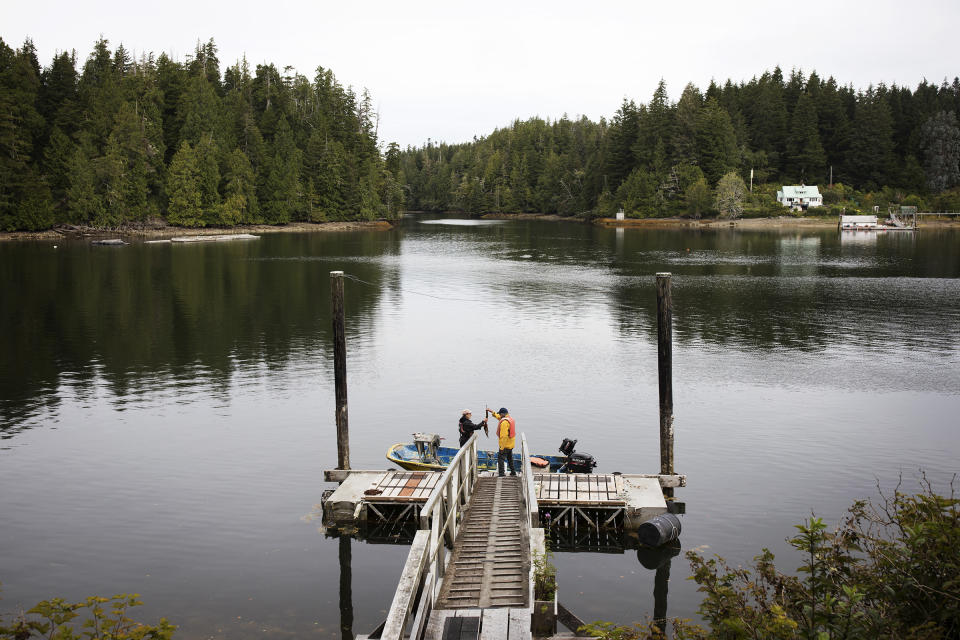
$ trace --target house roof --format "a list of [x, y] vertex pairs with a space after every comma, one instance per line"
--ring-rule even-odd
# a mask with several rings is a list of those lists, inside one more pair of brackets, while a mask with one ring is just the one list
[[803, 198], [820, 197], [820, 193], [816, 185], [811, 186], [801, 185], [788, 186], [784, 185], [782, 188], [783, 197], [788, 198]]

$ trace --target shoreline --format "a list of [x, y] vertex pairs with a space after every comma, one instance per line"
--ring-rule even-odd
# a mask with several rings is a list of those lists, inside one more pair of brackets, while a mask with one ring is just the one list
[[[821, 229], [838, 227], [838, 220], [834, 217], [805, 217], [783, 216], [756, 218], [740, 218], [733, 220], [717, 219], [663, 218], [630, 218], [622, 220], [611, 218], [598, 218], [590, 220], [553, 214], [519, 213], [495, 213], [479, 216], [483, 219], [516, 220], [540, 220], [578, 222], [608, 228], [657, 228], [718, 229], [764, 230], [769, 229]], [[916, 228], [953, 228], [960, 229], [960, 221], [940, 220], [921, 221]]]
[[[384, 220], [370, 221], [343, 221], [318, 223], [306, 222], [294, 222], [283, 225], [241, 225], [230, 227], [187, 228], [162, 225], [113, 229], [77, 226], [66, 226], [40, 231], [22, 231], [0, 232], [0, 241], [37, 240], [49, 241], [60, 240], [101, 239], [112, 237], [127, 239], [163, 239], [186, 236], [201, 236], [248, 233], [253, 234], [335, 232], [374, 230], [386, 231], [394, 228], [395, 223]], [[533, 220], [575, 222], [607, 228], [658, 229], [680, 228], [704, 230], [734, 229], [751, 230], [796, 229], [820, 229], [838, 227], [836, 218], [783, 216], [762, 218], [743, 218], [732, 220], [675, 218], [630, 218], [623, 220], [608, 218], [587, 219], [553, 214], [523, 213], [489, 213], [478, 216], [487, 220]], [[920, 223], [917, 229], [960, 229], [959, 220], [927, 220]]]
[[203, 236], [246, 233], [253, 234], [278, 233], [339, 232], [365, 230], [389, 230], [394, 228], [393, 223], [385, 220], [375, 221], [345, 221], [320, 223], [302, 222], [295, 222], [284, 225], [240, 225], [232, 227], [183, 228], [166, 225], [140, 228], [102, 229], [91, 227], [63, 227], [34, 232], [24, 231], [0, 232], [0, 241], [33, 240], [62, 240], [95, 239], [110, 237], [117, 237], [127, 239], [162, 239], [185, 236]]
[[786, 216], [762, 218], [741, 218], [732, 220], [720, 219], [655, 218], [617, 220], [612, 218], [601, 218], [594, 221], [597, 226], [622, 228], [665, 227], [681, 227], [703, 229], [727, 229], [731, 228], [750, 229], [789, 228], [826, 228], [838, 226], [838, 220], [831, 218], [810, 218]]

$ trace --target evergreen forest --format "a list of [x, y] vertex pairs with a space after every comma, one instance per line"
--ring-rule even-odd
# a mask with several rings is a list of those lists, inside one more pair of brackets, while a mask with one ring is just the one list
[[915, 89], [880, 84], [861, 90], [794, 69], [786, 79], [778, 67], [746, 82], [711, 83], [705, 92], [688, 83], [674, 103], [662, 80], [648, 104], [625, 99], [610, 120], [530, 118], [462, 144], [433, 143], [405, 149], [379, 143], [371, 96], [341, 85], [331, 70], [318, 67], [312, 81], [289, 67], [263, 64], [252, 70], [244, 58], [222, 71], [214, 40], [199, 44], [183, 63], [164, 54], [135, 57], [121, 45], [112, 50], [102, 37], [81, 65], [75, 52], [61, 52], [42, 68], [31, 40], [14, 50], [0, 39], [0, 231], [47, 229], [59, 225], [111, 228], [164, 224], [192, 227], [394, 218], [402, 210], [551, 213], [589, 217], [608, 216], [621, 209], [630, 217], [770, 216], [784, 213], [775, 196], [780, 184], [819, 184], [828, 214], [863, 211], [892, 204], [913, 205], [929, 210], [960, 211], [960, 79], [935, 85], [923, 80]]
[[[923, 81], [916, 89], [879, 85], [861, 90], [794, 69], [786, 79], [778, 67], [746, 82], [711, 83], [705, 92], [689, 83], [673, 103], [662, 80], [648, 104], [625, 99], [610, 121], [562, 118], [552, 121], [536, 118], [520, 121], [466, 144], [435, 144], [405, 151], [401, 156], [402, 179], [408, 186], [408, 209], [480, 212], [536, 212], [566, 215], [608, 216], [622, 208], [628, 217], [727, 215], [780, 216], [785, 210], [776, 201], [776, 191], [784, 184], [820, 185], [827, 213], [866, 211], [896, 203], [940, 210], [960, 210], [960, 130], [956, 116], [960, 109], [960, 78], [937, 85]], [[725, 199], [737, 200], [737, 206], [725, 206]]]
[[[47, 67], [41, 69], [32, 40], [14, 50], [0, 39], [0, 231], [48, 229], [56, 224], [108, 228], [164, 223], [187, 227], [306, 221], [360, 220], [395, 217], [403, 191], [379, 150], [371, 96], [342, 86], [331, 71], [318, 66], [313, 81], [285, 67], [282, 71], [272, 64], [250, 68], [245, 59], [222, 71], [214, 40], [199, 44], [183, 63], [164, 54], [135, 57], [121, 45], [112, 50], [102, 37], [80, 67], [75, 51], [58, 53]], [[395, 146], [386, 154], [398, 159], [399, 149]]]

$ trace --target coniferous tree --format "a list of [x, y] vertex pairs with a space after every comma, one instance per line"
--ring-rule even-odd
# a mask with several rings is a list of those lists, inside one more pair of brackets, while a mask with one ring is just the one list
[[790, 133], [787, 144], [787, 171], [789, 175], [804, 182], [814, 183], [824, 176], [826, 165], [826, 156], [820, 140], [817, 118], [816, 106], [812, 97], [806, 93], [801, 93], [795, 106], [791, 120]]
[[264, 220], [269, 224], [283, 224], [295, 219], [302, 210], [301, 196], [302, 190], [300, 183], [301, 153], [294, 144], [292, 132], [285, 117], [281, 117], [276, 126], [276, 134], [271, 147], [271, 156], [262, 170], [262, 182], [258, 195]]
[[[635, 103], [625, 99], [613, 118], [608, 137], [608, 144], [606, 173], [610, 188], [616, 189], [620, 184], [631, 172], [635, 165], [634, 146], [638, 139], [641, 114]], [[526, 164], [528, 168], [532, 165], [529, 157]]]
[[168, 221], [172, 224], [189, 227], [198, 227], [204, 225], [203, 197], [201, 183], [201, 174], [196, 152], [188, 141], [183, 141], [171, 162], [168, 174], [168, 190], [169, 196]]
[[677, 126], [673, 146], [674, 152], [673, 163], [678, 164], [694, 164], [698, 163], [697, 138], [697, 124], [700, 110], [703, 104], [703, 99], [701, 93], [692, 83], [688, 83], [684, 89], [677, 104], [676, 115]]
[[872, 189], [886, 184], [894, 161], [893, 125], [889, 107], [883, 98], [880, 90], [871, 87], [857, 96], [856, 108], [852, 125], [850, 144], [847, 151], [847, 164], [855, 182]]
[[920, 132], [921, 146], [924, 152], [925, 168], [929, 188], [936, 194], [960, 183], [960, 130], [955, 112], [941, 111], [924, 122]]
[[223, 195], [224, 199], [221, 218], [223, 224], [237, 224], [252, 223], [257, 219], [258, 209], [258, 203], [256, 195], [255, 175], [247, 155], [242, 150], [237, 148], [227, 156], [225, 163]]
[[48, 227], [52, 222], [52, 205], [49, 189], [34, 160], [38, 153], [42, 158], [42, 148], [39, 144], [45, 124], [35, 107], [39, 89], [38, 65], [32, 43], [28, 39], [21, 49], [13, 51], [0, 39], [0, 229], [8, 230], [23, 229], [34, 230]]
[[69, 165], [69, 183], [66, 193], [66, 221], [75, 224], [90, 224], [104, 217], [104, 204], [102, 196], [97, 190], [97, 176], [90, 158], [90, 150], [78, 145], [72, 155]]
[[739, 161], [734, 130], [728, 114], [714, 98], [710, 98], [699, 112], [697, 117], [695, 138], [698, 152], [698, 163], [707, 179], [711, 183], [716, 183], [720, 177], [732, 169], [737, 168]]

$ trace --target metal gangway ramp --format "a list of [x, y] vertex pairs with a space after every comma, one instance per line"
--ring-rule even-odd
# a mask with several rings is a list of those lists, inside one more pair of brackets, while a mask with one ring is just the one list
[[477, 465], [477, 437], [476, 432], [450, 463], [420, 514], [420, 529], [415, 536], [386, 620], [378, 636], [385, 640], [437, 640], [451, 638], [526, 640], [531, 638], [531, 618], [533, 598], [532, 555], [543, 551], [544, 539], [539, 519], [526, 439], [520, 434], [522, 468], [519, 477], [480, 477]]
[[516, 477], [481, 477], [478, 481], [466, 511], [460, 532], [457, 537], [435, 609], [449, 609], [529, 606], [529, 527], [524, 527], [521, 510], [520, 479]]

